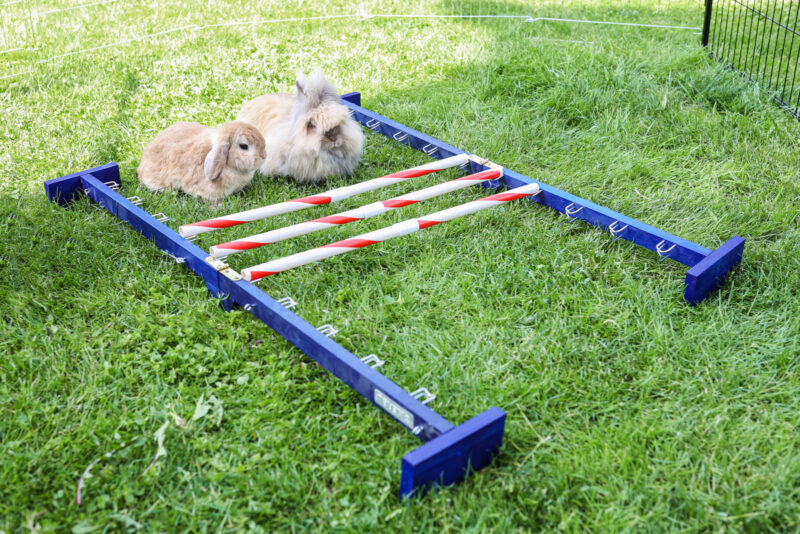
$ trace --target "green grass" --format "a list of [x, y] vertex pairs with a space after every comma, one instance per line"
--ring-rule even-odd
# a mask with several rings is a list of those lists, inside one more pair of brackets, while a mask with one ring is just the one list
[[[321, 531], [476, 531], [579, 530], [788, 531], [800, 528], [800, 382], [798, 125], [756, 89], [708, 59], [693, 31], [494, 19], [354, 19], [195, 28], [224, 21], [350, 13], [512, 14], [700, 26], [702, 2], [598, 1], [417, 3], [403, 10], [389, 2], [358, 6], [334, 0], [259, 7], [255, 2], [147, 5], [122, 1], [44, 15], [68, 2], [24, 2], [3, 6], [3, 47], [33, 49], [4, 53], [1, 76], [34, 71], [0, 80], [0, 354], [0, 531]], [[158, 131], [178, 119], [217, 124], [233, 118], [241, 102], [258, 94], [291, 88], [295, 69], [321, 66], [343, 90], [361, 90], [366, 107], [543, 181], [714, 249], [735, 234], [748, 238], [744, 261], [721, 290], [695, 309], [681, 301], [685, 267], [546, 209], [520, 202], [267, 279], [261, 287], [276, 298], [291, 294], [305, 320], [338, 326], [337, 341], [357, 355], [380, 354], [385, 375], [405, 388], [427, 387], [438, 395], [432, 407], [457, 424], [496, 404], [509, 413], [504, 448], [491, 467], [459, 485], [435, 492], [408, 506], [398, 503], [400, 458], [420, 442], [243, 310], [224, 313], [202, 283], [125, 225], [84, 199], [67, 211], [45, 201], [41, 181], [115, 160], [120, 164], [125, 195], [140, 195], [147, 211], [169, 214], [171, 225], [315, 192], [426, 162], [425, 156], [371, 133], [356, 177], [302, 188], [285, 179], [263, 179], [216, 210], [183, 195], [150, 193], [137, 186], [135, 171], [142, 148]], [[476, 198], [469, 190], [365, 221], [240, 255], [230, 261], [236, 269]], [[450, 172], [314, 211], [329, 214], [457, 176]], [[186, 30], [39, 63], [51, 57], [191, 24]], [[295, 214], [251, 225], [253, 231], [305, 220], [307, 215]], [[77, 480], [94, 461], [80, 507], [75, 502]], [[241, 233], [232, 229], [198, 239], [202, 247]], [[162, 430], [163, 455], [150, 468]]]

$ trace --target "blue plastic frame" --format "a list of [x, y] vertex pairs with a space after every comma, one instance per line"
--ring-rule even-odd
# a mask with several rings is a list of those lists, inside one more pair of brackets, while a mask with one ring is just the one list
[[460, 481], [489, 464], [502, 446], [506, 413], [495, 406], [457, 427], [397, 385], [251, 283], [244, 280], [233, 281], [206, 261], [208, 254], [114, 190], [121, 183], [117, 164], [110, 164], [44, 182], [48, 200], [66, 206], [83, 193], [140, 233], [203, 279], [212, 295], [221, 299], [227, 310], [237, 304], [256, 317], [372, 403], [405, 426], [426, 443], [405, 455], [401, 463], [401, 499], [419, 496], [435, 485], [449, 485]]
[[[715, 250], [711, 250], [541, 182], [504, 167], [504, 175], [501, 179], [485, 183], [484, 187], [497, 188], [503, 186], [513, 188], [536, 182], [542, 188], [542, 194], [530, 197], [530, 201], [543, 204], [568, 216], [607, 230], [616, 238], [624, 239], [690, 267], [685, 279], [684, 298], [692, 307], [706, 298], [723, 283], [726, 276], [742, 259], [745, 239], [735, 236]], [[360, 93], [355, 92], [342, 95], [342, 102], [350, 108], [355, 118], [366, 127], [437, 159], [441, 159], [466, 152], [362, 107]], [[479, 172], [489, 168], [471, 161], [471, 172]]]

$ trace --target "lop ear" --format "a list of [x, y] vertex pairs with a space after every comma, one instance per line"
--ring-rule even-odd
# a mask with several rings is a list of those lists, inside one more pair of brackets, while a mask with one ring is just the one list
[[230, 142], [219, 142], [215, 141], [213, 144], [211, 149], [206, 156], [204, 162], [204, 170], [205, 176], [208, 180], [213, 181], [217, 180], [220, 176], [225, 167], [227, 160], [230, 147]]

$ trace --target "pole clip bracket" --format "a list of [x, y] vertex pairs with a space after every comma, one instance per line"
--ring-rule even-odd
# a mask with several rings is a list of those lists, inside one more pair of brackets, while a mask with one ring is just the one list
[[500, 171], [502, 178], [503, 174], [503, 166], [493, 162], [487, 158], [485, 158], [472, 154], [469, 155], [469, 160], [481, 166], [487, 167], [491, 170], [495, 170]]
[[208, 256], [205, 261], [209, 264], [221, 274], [227, 278], [233, 281], [239, 281], [243, 279], [241, 275], [230, 267], [230, 266], [221, 260], [212, 256]]

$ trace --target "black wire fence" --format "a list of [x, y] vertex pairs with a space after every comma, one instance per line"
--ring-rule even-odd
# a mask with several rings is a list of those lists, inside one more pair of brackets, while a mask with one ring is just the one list
[[702, 38], [703, 45], [708, 47], [712, 56], [749, 78], [773, 95], [775, 101], [800, 121], [800, 82], [798, 78], [798, 64], [800, 60], [800, 34], [798, 28], [800, 13], [800, 0], [706, 0], [706, 7]]

